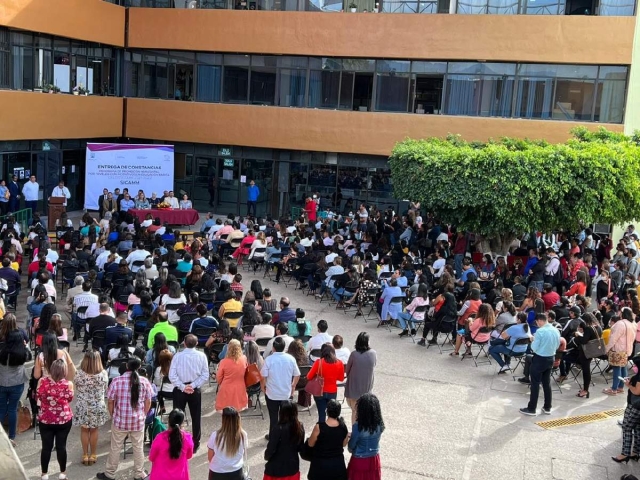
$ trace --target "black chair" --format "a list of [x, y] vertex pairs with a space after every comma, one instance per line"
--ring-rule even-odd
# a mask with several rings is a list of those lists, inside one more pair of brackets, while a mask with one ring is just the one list
[[[379, 287], [373, 287], [375, 288], [366, 289], [363, 296], [362, 300], [358, 299], [356, 300], [357, 308], [356, 313], [354, 318], [358, 316], [362, 316], [367, 324], [367, 320], [373, 317], [377, 317], [376, 304], [380, 290]], [[365, 316], [363, 308], [367, 306], [371, 307], [369, 311]]]
[[[180, 317], [178, 325], [183, 326], [188, 324], [190, 326], [193, 321], [198, 318], [198, 314], [194, 313], [183, 313]], [[178, 337], [180, 343], [189, 332], [189, 328], [185, 329], [178, 329]]]
[[[91, 337], [91, 341], [92, 347], [95, 350], [100, 350], [100, 347], [104, 345], [106, 337], [106, 330], [97, 330], [95, 331], [94, 331]], [[98, 343], [98, 347], [95, 346], [96, 341]]]
[[311, 338], [311, 336], [309, 335], [304, 335], [300, 336], [296, 336], [295, 335], [294, 340], [299, 340], [304, 344], [306, 344]]
[[195, 328], [192, 333], [194, 335], [198, 338], [198, 347], [203, 347], [209, 337], [214, 334], [218, 330], [214, 327], [209, 327], [207, 328]]
[[[476, 367], [480, 364], [489, 363], [487, 364], [491, 365], [491, 359], [487, 352], [484, 348], [489, 345], [489, 340], [482, 342], [476, 340], [477, 336], [481, 334], [490, 334], [492, 329], [488, 327], [481, 327], [475, 335], [471, 334], [471, 349], [475, 345], [479, 345], [479, 351], [475, 356], [472, 354], [470, 355], [473, 360]], [[484, 353], [486, 357], [486, 360], [478, 361], [478, 359], [481, 353]], [[461, 360], [462, 362], [467, 355], [463, 353]]]
[[316, 362], [310, 357], [314, 357], [317, 359], [321, 357], [321, 349], [314, 349], [309, 352], [309, 360], [312, 362]]
[[252, 332], [254, 328], [254, 325], [250, 325], [244, 326], [243, 324], [242, 328], [243, 332], [244, 332], [245, 336], [251, 336]]
[[[258, 269], [262, 268], [265, 264], [265, 259], [266, 247], [262, 247], [254, 249], [254, 255], [249, 261], [249, 266], [252, 266], [254, 274], [256, 273]], [[257, 253], [259, 256], [255, 256]]]
[[258, 338], [254, 340], [258, 346], [260, 351], [263, 352], [265, 350], [269, 343], [272, 338]]
[[[311, 366], [299, 366], [300, 374], [300, 378], [306, 379], [306, 377], [311, 370]], [[295, 391], [299, 393], [305, 390], [306, 382], [298, 382]], [[299, 410], [308, 412], [311, 417], [311, 402], [308, 407], [302, 407], [298, 406]]]
[[208, 309], [212, 307], [214, 303], [215, 292], [200, 292], [199, 297], [199, 301], [207, 306]]
[[[398, 297], [393, 297], [391, 298], [389, 306], [393, 304], [398, 305], [400, 306], [400, 310], [402, 310], [403, 303], [405, 298], [404, 296], [396, 296]], [[377, 327], [384, 326], [391, 332], [391, 327], [394, 321], [393, 319], [388, 320], [380, 318], [380, 320]]]
[[[522, 352], [514, 352], [515, 346], [531, 345], [532, 341], [529, 337], [519, 339], [512, 344], [509, 344], [509, 353], [505, 356], [509, 356], [512, 359], [516, 359], [516, 363], [515, 367], [511, 369], [512, 375], [516, 371], [519, 366], [523, 365], [526, 357], [527, 349]], [[518, 376], [513, 375], [514, 382]]]
[[274, 280], [270, 277], [273, 273], [273, 269], [274, 265], [280, 261], [282, 257], [282, 253], [276, 253], [271, 255], [269, 261], [265, 261], [264, 266], [264, 273], [263, 278], [268, 278], [271, 280]]
[[[437, 344], [440, 354], [441, 354], [445, 351], [453, 350], [453, 334], [457, 327], [457, 317], [453, 316], [451, 317], [443, 317], [434, 329], [433, 336], [436, 340], [435, 346]], [[440, 333], [445, 333], [445, 338], [441, 344], [437, 342], [437, 338]], [[427, 349], [433, 344], [427, 342]]]
[[[430, 305], [423, 305], [415, 308], [411, 315], [411, 316], [407, 323], [411, 322], [412, 324], [416, 326], [415, 333], [411, 333], [410, 329], [410, 336], [415, 344], [415, 336], [417, 335], [420, 328], [424, 324], [426, 316], [427, 311]], [[423, 313], [423, 319], [421, 320], [416, 319], [415, 316], [416, 313]]]
[[223, 318], [227, 320], [229, 323], [230, 328], [240, 328], [241, 326], [241, 319], [243, 315], [242, 312], [226, 312], [223, 316]]
[[[76, 345], [77, 347], [81, 339], [85, 339], [85, 337], [88, 333], [86, 330], [86, 318], [80, 318], [80, 314], [85, 315], [88, 308], [88, 306], [82, 306], [77, 308], [76, 312], [77, 318], [77, 324], [73, 324], [73, 328], [76, 335]], [[81, 327], [79, 325], [84, 322], [81, 321], [85, 319], [85, 325]]]
[[136, 269], [136, 270], [142, 267], [144, 267], [144, 260], [137, 260], [132, 262], [132, 268], [135, 267]]
[[177, 353], [178, 349], [179, 351], [180, 344], [178, 341], [167, 341], [167, 343], [169, 346], [173, 346]]
[[264, 416], [261, 402], [260, 400], [262, 392], [260, 383], [247, 387], [246, 391], [250, 401], [253, 406], [248, 408], [252, 409], [254, 413], [245, 413], [251, 410], [247, 410], [240, 415], [243, 417], [261, 417], [264, 421]]

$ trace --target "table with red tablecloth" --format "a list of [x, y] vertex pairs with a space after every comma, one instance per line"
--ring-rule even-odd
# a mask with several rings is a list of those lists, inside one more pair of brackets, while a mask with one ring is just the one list
[[146, 214], [151, 214], [154, 220], [159, 217], [163, 225], [165, 222], [171, 225], [195, 225], [199, 219], [198, 211], [194, 209], [144, 209], [140, 210], [134, 209], [127, 210], [141, 221], [145, 220]]

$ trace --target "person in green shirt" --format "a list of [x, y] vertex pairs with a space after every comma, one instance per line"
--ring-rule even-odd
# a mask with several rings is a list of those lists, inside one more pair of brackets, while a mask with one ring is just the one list
[[160, 312], [159, 314], [158, 323], [155, 324], [149, 333], [147, 344], [148, 348], [152, 350], [155, 336], [156, 333], [162, 333], [165, 335], [167, 342], [178, 341], [178, 333], [176, 328], [168, 322], [168, 314], [165, 312]]

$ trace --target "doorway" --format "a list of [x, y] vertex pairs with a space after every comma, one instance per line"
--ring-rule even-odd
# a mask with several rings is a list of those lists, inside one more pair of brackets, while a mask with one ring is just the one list
[[43, 151], [32, 155], [32, 163], [35, 167], [32, 173], [36, 175], [36, 178], [39, 185], [39, 195], [38, 210], [46, 216], [48, 202], [46, 201], [55, 187], [57, 186], [61, 178], [62, 164], [62, 151]]
[[195, 159], [195, 171], [192, 198], [194, 208], [201, 210], [211, 209], [216, 212], [217, 200], [217, 189], [212, 190], [215, 196], [211, 197], [210, 190], [211, 181], [215, 179], [217, 184], [216, 166], [217, 160], [212, 157], [197, 156]]
[[440, 114], [442, 106], [442, 93], [444, 80], [443, 76], [420, 75], [416, 75], [412, 81], [414, 93], [414, 99], [412, 112], [422, 114]]
[[353, 109], [361, 111], [371, 111], [371, 104], [373, 85], [373, 73], [356, 73], [355, 75], [353, 91]]

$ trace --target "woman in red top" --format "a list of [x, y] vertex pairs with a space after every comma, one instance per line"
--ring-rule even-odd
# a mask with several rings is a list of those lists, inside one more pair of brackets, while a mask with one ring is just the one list
[[66, 379], [67, 373], [67, 363], [62, 359], [56, 359], [51, 365], [49, 370], [50, 376], [44, 376], [39, 379], [37, 390], [37, 397], [40, 407], [38, 417], [40, 434], [42, 443], [41, 458], [42, 480], [48, 480], [48, 468], [52, 451], [55, 443], [56, 452], [60, 470], [59, 480], [65, 480], [66, 476], [67, 453], [66, 448], [67, 438], [71, 428], [73, 415], [70, 405], [74, 395], [73, 384]]
[[312, 198], [308, 197], [306, 199], [305, 207], [305, 211], [309, 223], [315, 223], [317, 219], [317, 204]]
[[232, 253], [232, 257], [239, 260], [238, 264], [242, 264], [242, 257], [249, 255], [253, 243], [256, 238], [254, 230], [249, 230], [246, 237], [242, 240], [240, 246]]
[[321, 358], [314, 363], [307, 376], [307, 380], [311, 380], [317, 375], [323, 377], [324, 381], [323, 388], [323, 396], [319, 397], [314, 395], [314, 397], [318, 412], [318, 423], [324, 423], [326, 416], [326, 409], [329, 399], [337, 399], [337, 382], [341, 382], [345, 379], [344, 368], [344, 364], [337, 359], [334, 348], [331, 344], [327, 343], [322, 345], [321, 350]]
[[581, 270], [577, 272], [576, 281], [567, 292], [565, 295], [566, 297], [570, 297], [574, 295], [580, 295], [585, 296], [587, 288], [587, 284], [586, 273]]

